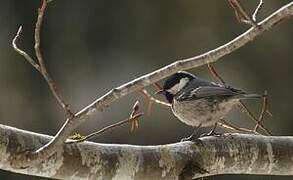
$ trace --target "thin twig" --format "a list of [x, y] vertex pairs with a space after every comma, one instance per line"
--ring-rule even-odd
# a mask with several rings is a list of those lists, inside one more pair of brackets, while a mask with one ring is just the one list
[[271, 110], [267, 109], [266, 112], [268, 115], [272, 117], [274, 115], [269, 111]]
[[208, 66], [209, 71], [213, 77], [217, 80], [222, 84], [225, 85], [226, 84], [222, 77], [220, 76], [212, 65], [213, 64], [209, 63]]
[[235, 125], [231, 123], [226, 121], [223, 119], [221, 119], [219, 123], [218, 124], [218, 125], [227, 129], [228, 129], [241, 132], [256, 134], [260, 135], [259, 133], [249, 129], [245, 128], [238, 127]]
[[153, 104], [153, 102], [151, 98], [152, 98], [148, 92], [146, 92], [148, 91], [144, 89], [140, 91], [144, 97], [144, 100], [147, 111], [146, 111], [148, 116], [150, 115], [152, 110]]
[[136, 101], [133, 106], [132, 111], [129, 118], [133, 120], [130, 121], [131, 126], [131, 130], [129, 131], [133, 132], [135, 128], [136, 129], [139, 128], [139, 123], [138, 118], [133, 118], [135, 115], [139, 113], [140, 106], [139, 105], [139, 101]]
[[152, 96], [146, 89], [143, 89], [139, 91], [143, 94], [143, 95], [145, 99], [147, 110], [147, 115], [150, 115], [153, 103], [155, 103], [165, 106], [169, 107], [171, 106], [170, 104], [163, 101], [157, 99]]
[[66, 103], [65, 102], [58, 89], [55, 83], [48, 72], [47, 71], [40, 48], [41, 39], [40, 37], [40, 33], [43, 19], [47, 4], [47, 0], [43, 0], [43, 2], [41, 8], [39, 8], [38, 13], [37, 21], [35, 27], [35, 44], [34, 49], [35, 47], [35, 53], [39, 63], [40, 67], [41, 73], [47, 82], [54, 96], [58, 102], [65, 111], [67, 115], [68, 118], [72, 119], [74, 116], [74, 115], [71, 111], [68, 104]]
[[137, 119], [143, 115], [143, 113], [141, 112], [136, 114], [131, 118], [128, 118], [124, 120], [118, 122], [105, 127], [96, 132], [95, 132], [83, 137], [80, 139], [75, 140], [69, 139], [65, 142], [67, 144], [83, 142], [92, 138], [100, 135], [114, 128], [130, 122], [136, 119]]
[[76, 143], [85, 141], [90, 139], [94, 137], [95, 136], [101, 135], [101, 134], [114, 128], [122, 125], [126, 123], [131, 123], [131, 131], [135, 130], [134, 129], [134, 128], [138, 128], [138, 119], [144, 114], [141, 112], [139, 112], [139, 101], [136, 101], [134, 105], [133, 106], [132, 111], [129, 118], [118, 122], [110, 125], [106, 127], [105, 127], [98, 131], [90, 134], [86, 136], [77, 136], [80, 138], [74, 139], [68, 139], [66, 142], [66, 144]]
[[154, 86], [157, 90], [162, 90], [163, 89], [159, 83], [156, 82], [153, 84]]
[[262, 122], [264, 118], [264, 116], [268, 108], [268, 94], [266, 90], [263, 95], [263, 99], [262, 106], [260, 114], [258, 118], [258, 120], [255, 127], [254, 126], [254, 131], [257, 131], [259, 127], [260, 123], [262, 123]]
[[255, 22], [257, 22], [257, 19], [256, 18], [264, 3], [263, 0], [259, 0], [259, 3], [256, 8], [252, 16], [252, 20]]
[[35, 40], [35, 44], [34, 49], [35, 47], [35, 53], [40, 66], [42, 72], [46, 70], [44, 62], [40, 48], [41, 39], [40, 38], [40, 33], [43, 19], [47, 4], [47, 1], [45, 0], [43, 0], [41, 8], [38, 9], [38, 14], [37, 21], [35, 25], [35, 31], [34, 36]]
[[47, 0], [43, 0], [41, 8], [38, 9], [38, 14], [37, 21], [35, 27], [35, 31], [34, 36], [35, 40], [35, 44], [34, 49], [35, 47], [35, 53], [39, 64], [25, 52], [23, 50], [19, 49], [16, 43], [16, 42], [20, 35], [21, 34], [22, 26], [20, 26], [12, 42], [12, 43], [14, 50], [24, 57], [33, 67], [39, 71], [46, 81], [51, 91], [56, 99], [60, 105], [66, 112], [68, 118], [71, 119], [75, 116], [74, 115], [71, 111], [69, 107], [70, 106], [66, 104], [58, 90], [56, 85], [55, 83], [47, 71], [42, 55], [40, 48], [41, 39], [40, 37], [40, 33], [43, 19], [47, 4]]
[[238, 105], [238, 106], [241, 111], [242, 112], [247, 114], [249, 118], [255, 122], [257, 125], [257, 122], [259, 125], [259, 127], [268, 135], [272, 135], [272, 134], [266, 127], [262, 125], [262, 123], [258, 123], [258, 122], [258, 120], [252, 113], [245, 104], [241, 101], [240, 102]]
[[258, 26], [257, 25], [253, 20], [248, 14], [244, 8], [241, 4], [239, 0], [228, 0], [229, 3], [234, 10], [237, 20], [241, 23], [241, 22], [247, 24], [254, 26]]
[[16, 42], [19, 38], [21, 34], [22, 30], [22, 26], [20, 26], [14, 38], [13, 37], [12, 45], [15, 51], [25, 58], [25, 60], [27, 60], [34, 68], [40, 72], [40, 67], [26, 52], [22, 50], [17, 46]]
[[153, 97], [153, 96], [149, 94], [147, 90], [144, 89], [140, 91], [142, 92], [142, 93], [152, 101], [158, 104], [169, 107], [172, 105], [168, 103], [157, 99]]
[[[145, 102], [147, 109], [147, 115], [150, 115], [152, 110], [153, 104], [155, 103], [160, 104], [164, 106], [169, 106], [167, 107], [171, 106], [170, 104], [163, 101], [159, 100], [155, 98], [145, 89], [139, 91], [143, 94], [145, 101]], [[162, 90], [162, 88], [159, 83], [155, 82], [153, 85], [157, 91], [158, 91]]]

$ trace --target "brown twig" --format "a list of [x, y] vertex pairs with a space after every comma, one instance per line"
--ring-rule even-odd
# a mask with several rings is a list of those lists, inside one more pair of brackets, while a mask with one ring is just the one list
[[37, 21], [35, 25], [35, 34], [34, 32], [35, 43], [34, 47], [35, 49], [35, 53], [38, 61], [41, 68], [41, 71], [45, 71], [46, 70], [44, 62], [40, 48], [41, 39], [40, 38], [40, 33], [42, 24], [45, 11], [46, 10], [47, 2], [46, 0], [43, 0], [41, 8], [38, 9], [38, 14]]
[[240, 102], [238, 105], [239, 108], [241, 112], [242, 112], [248, 115], [248, 117], [252, 120], [257, 124], [257, 122], [259, 125], [259, 127], [268, 135], [272, 135], [272, 133], [261, 123], [258, 123], [258, 122], [258, 120], [252, 113], [245, 104], [241, 101]]
[[55, 83], [48, 72], [47, 71], [40, 48], [41, 39], [40, 37], [40, 33], [43, 19], [47, 4], [47, 0], [43, 0], [42, 6], [41, 7], [38, 11], [38, 16], [35, 28], [35, 44], [34, 49], [35, 47], [35, 53], [39, 63], [41, 71], [41, 73], [47, 82], [54, 96], [57, 100], [58, 102], [61, 106], [66, 112], [66, 113], [69, 118], [73, 118], [75, 116], [74, 115], [71, 111], [68, 104], [63, 100], [63, 98], [59, 92]]
[[266, 90], [263, 95], [263, 99], [261, 111], [259, 116], [258, 119], [256, 126], [254, 127], [254, 131], [257, 131], [264, 118], [264, 116], [268, 109], [268, 94]]
[[96, 136], [98, 136], [116, 127], [118, 127], [122, 125], [130, 122], [136, 119], [137, 119], [143, 115], [143, 113], [142, 112], [135, 114], [132, 118], [128, 118], [124, 120], [118, 122], [105, 127], [96, 132], [90, 134], [79, 139], [74, 140], [70, 139], [68, 139], [65, 143], [67, 144], [83, 142], [92, 138]]
[[169, 107], [171, 106], [170, 104], [163, 101], [157, 99], [152, 96], [147, 90], [143, 89], [139, 91], [143, 94], [143, 95], [145, 99], [147, 110], [147, 115], [150, 115], [153, 103], [155, 103], [165, 106]]
[[150, 99], [150, 101], [152, 101], [156, 103], [161, 105], [170, 107], [171, 105], [169, 103], [162, 101], [159, 100], [155, 98], [150, 94], [149, 94], [147, 90], [143, 89], [142, 91], [141, 89], [142, 95], [143, 93], [146, 97]]
[[209, 63], [208, 66], [209, 71], [212, 76], [222, 84], [225, 85], [226, 84], [222, 77], [220, 76], [212, 65], [213, 64]]
[[139, 113], [139, 101], [136, 101], [134, 105], [133, 106], [132, 111], [130, 115], [129, 119], [133, 119], [130, 121], [129, 121], [131, 125], [131, 132], [133, 132], [135, 128], [136, 129], [140, 127], [139, 126], [138, 118], [132, 118], [135, 117], [136, 114]]
[[252, 20], [255, 22], [257, 22], [257, 19], [256, 18], [264, 3], [263, 0], [259, 0], [259, 3], [256, 8], [252, 16]]
[[159, 83], [155, 82], [154, 84], [153, 82], [154, 87], [158, 90], [162, 90], [163, 89]]
[[220, 126], [224, 128], [236, 131], [255, 134], [261, 135], [257, 132], [246, 128], [237, 127], [236, 125], [235, 125], [231, 123], [224, 120], [225, 119], [220, 119], [222, 120], [217, 124]]
[[[155, 103], [165, 106], [169, 107], [172, 105], [168, 103], [157, 99], [150, 94], [146, 89], [143, 89], [141, 93], [144, 95], [145, 100], [147, 108], [147, 115], [150, 115], [151, 113], [152, 108], [154, 103]], [[153, 83], [153, 85], [157, 91], [159, 91], [163, 89], [159, 83], [158, 82], [154, 82], [156, 83]]]
[[68, 144], [82, 142], [90, 139], [96, 136], [98, 136], [104, 133], [105, 132], [110, 130], [116, 127], [118, 127], [124, 124], [129, 123], [131, 124], [131, 132], [136, 128], [138, 128], [139, 127], [138, 120], [143, 114], [143, 112], [139, 112], [139, 101], [136, 101], [132, 109], [132, 111], [129, 118], [126, 119], [110, 125], [103, 128], [98, 131], [97, 131], [86, 136], [82, 136], [78, 134], [78, 137], [80, 138], [74, 139], [69, 139], [64, 143]]
[[49, 73], [47, 71], [43, 58], [40, 48], [41, 39], [40, 37], [40, 33], [44, 15], [47, 6], [47, 2], [48, 1], [44, 0], [42, 2], [41, 8], [38, 9], [38, 14], [37, 21], [35, 27], [35, 31], [34, 35], [35, 43], [34, 47], [37, 60], [39, 64], [37, 64], [35, 60], [28, 55], [27, 53], [17, 47], [16, 42], [20, 35], [21, 34], [22, 26], [20, 26], [18, 31], [12, 42], [13, 47], [15, 50], [17, 52], [25, 58], [33, 67], [39, 71], [46, 81], [53, 95], [56, 99], [60, 105], [65, 111], [67, 115], [68, 118], [73, 119], [74, 115], [71, 111], [68, 104], [66, 104], [58, 90], [56, 85], [52, 78], [51, 78]]
[[228, 0], [229, 3], [234, 10], [237, 20], [241, 23], [241, 22], [247, 24], [254, 26], [257, 26], [256, 22], [254, 21], [253, 20], [248, 14], [244, 8], [241, 4], [239, 0]]

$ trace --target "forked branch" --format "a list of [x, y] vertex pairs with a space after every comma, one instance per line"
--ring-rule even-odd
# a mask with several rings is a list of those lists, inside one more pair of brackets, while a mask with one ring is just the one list
[[47, 6], [47, 0], [43, 0], [41, 6], [38, 10], [38, 14], [37, 21], [35, 27], [34, 37], [35, 41], [34, 50], [35, 48], [35, 54], [37, 58], [37, 61], [36, 61], [24, 51], [19, 48], [16, 43], [21, 34], [22, 29], [21, 25], [18, 30], [16, 35], [13, 40], [12, 43], [14, 50], [24, 57], [36, 70], [38, 70], [43, 77], [46, 81], [51, 91], [55, 98], [63, 109], [64, 109], [67, 115], [67, 117], [73, 119], [74, 115], [71, 111], [68, 104], [64, 101], [64, 99], [61, 95], [54, 81], [51, 77], [46, 68], [42, 53], [40, 48], [41, 40], [40, 36], [42, 23], [43, 21], [44, 14]]

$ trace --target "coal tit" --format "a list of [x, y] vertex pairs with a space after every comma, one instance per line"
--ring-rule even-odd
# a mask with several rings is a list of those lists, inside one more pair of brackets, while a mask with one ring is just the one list
[[193, 127], [205, 127], [214, 126], [218, 122], [238, 103], [240, 99], [247, 98], [259, 98], [260, 96], [256, 94], [249, 94], [244, 91], [221, 84], [208, 81], [195, 76], [195, 75], [182, 71], [180, 71], [170, 76], [165, 82], [162, 90], [157, 93], [163, 94], [171, 105], [172, 111], [175, 116], [181, 121], [186, 124]]

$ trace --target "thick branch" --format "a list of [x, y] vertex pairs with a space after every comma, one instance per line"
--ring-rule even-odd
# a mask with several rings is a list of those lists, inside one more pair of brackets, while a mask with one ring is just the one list
[[52, 137], [0, 125], [0, 165], [1, 169], [18, 173], [62, 179], [165, 179], [187, 179], [214, 175], [219, 174], [255, 174], [278, 175], [293, 175], [293, 137], [272, 137], [255, 135], [233, 134], [227, 134], [220, 137], [208, 137], [202, 138], [196, 142], [187, 142], [164, 145], [152, 146], [142, 146], [107, 144], [100, 144], [87, 142], [76, 144], [66, 145], [59, 147], [53, 155], [43, 162], [25, 169], [14, 168], [10, 165], [16, 151], [24, 151], [34, 149], [47, 143]]

